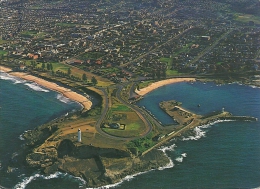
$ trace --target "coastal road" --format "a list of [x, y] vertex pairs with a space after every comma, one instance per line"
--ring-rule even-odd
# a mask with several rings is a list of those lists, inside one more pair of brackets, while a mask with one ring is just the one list
[[[143, 137], [149, 134], [152, 130], [152, 126], [150, 122], [146, 116], [143, 111], [142, 111], [137, 107], [125, 101], [121, 96], [121, 92], [124, 87], [123, 85], [118, 85], [117, 88], [116, 96], [120, 101], [123, 104], [129, 107], [134, 111], [136, 112], [136, 113], [143, 122], [144, 123], [146, 128], [146, 132], [144, 133], [142, 133], [141, 137]], [[140, 137], [140, 136], [138, 137], [133, 137], [133, 139], [141, 138]]]
[[123, 137], [113, 136], [105, 132], [101, 129], [102, 122], [104, 121], [106, 116], [109, 109], [109, 98], [106, 90], [107, 90], [106, 88], [98, 87], [98, 89], [102, 91], [104, 95], [104, 101], [103, 105], [104, 105], [102, 112], [99, 119], [97, 121], [95, 127], [98, 133], [105, 137], [112, 139], [119, 140], [132, 140], [140, 138], [145, 136], [151, 132], [152, 130], [152, 126], [149, 121], [145, 116], [143, 112], [141, 111], [136, 107], [124, 101], [121, 96], [121, 92], [124, 87], [123, 85], [117, 85], [117, 89], [116, 96], [121, 103], [129, 107], [134, 111], [135, 111], [140, 118], [144, 123], [146, 128], [146, 132], [141, 135], [142, 136], [130, 137], [129, 138]]

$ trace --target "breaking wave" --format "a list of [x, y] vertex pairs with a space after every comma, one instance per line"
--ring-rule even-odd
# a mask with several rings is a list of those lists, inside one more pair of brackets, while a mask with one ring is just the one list
[[[149, 172], [152, 171], [157, 170], [155, 169], [150, 169], [152, 170], [137, 173], [132, 175], [129, 175], [127, 176], [117, 183], [108, 185], [95, 188], [86, 188], [89, 189], [106, 189], [113, 188], [117, 186], [119, 186], [125, 181], [130, 181], [136, 177], [136, 176], [144, 174]], [[170, 158], [170, 157], [167, 156], [166, 151], [174, 151], [174, 149], [176, 146], [174, 143], [173, 145], [165, 147], [164, 146], [158, 149], [159, 150], [163, 151], [165, 154], [169, 159], [169, 163], [166, 165], [162, 167], [158, 167], [160, 168], [156, 169], [160, 171], [165, 169], [172, 168], [174, 166], [173, 162]]]
[[144, 174], [154, 170], [153, 168], [152, 170], [141, 172], [131, 175], [129, 175], [127, 176], [117, 183], [108, 185], [95, 188], [85, 188], [88, 189], [106, 189], [113, 188], [117, 186], [119, 186], [125, 181], [130, 181], [136, 177], [136, 176]]
[[44, 89], [41, 87], [36, 83], [25, 83], [25, 85], [32, 89], [36, 91], [45, 92], [50, 92], [48, 91], [50, 90]]
[[173, 144], [169, 146], [163, 146], [158, 149], [159, 150], [165, 153], [167, 151], [174, 151], [174, 148], [178, 146], [175, 144]]
[[57, 94], [57, 97], [56, 98], [60, 101], [67, 104], [71, 103], [71, 100], [68, 98], [67, 98], [61, 94]]
[[22, 133], [19, 137], [20, 140], [26, 140], [23, 138], [23, 134]]
[[175, 161], [180, 162], [180, 163], [183, 162], [183, 159], [188, 156], [186, 155], [188, 154], [184, 153], [182, 154], [181, 155], [181, 156], [176, 158]]
[[201, 130], [207, 128], [208, 128], [217, 123], [226, 122], [235, 121], [233, 120], [219, 120], [215, 121], [211, 123], [208, 124], [195, 127], [193, 131], [194, 131], [195, 136], [191, 136], [185, 137], [182, 138], [183, 141], [192, 140], [197, 140], [203, 137], [206, 137], [206, 131]]
[[[252, 85], [248, 85], [252, 88], [260, 88], [259, 86]], [[260, 188], [260, 187], [259, 186], [259, 188]]]
[[166, 165], [162, 167], [159, 167], [158, 170], [162, 170], [167, 169], [174, 167], [174, 164], [172, 160], [166, 153], [166, 151], [174, 151], [174, 148], [177, 147], [176, 144], [173, 144], [169, 146], [163, 146], [158, 149], [159, 150], [163, 152], [167, 157], [169, 159], [169, 163]]
[[13, 82], [14, 84], [25, 83], [26, 81], [17, 77], [10, 75], [4, 72], [0, 72], [0, 79], [4, 80], [8, 80]]
[[28, 184], [34, 180], [38, 179], [42, 179], [47, 180], [55, 178], [71, 178], [75, 179], [79, 181], [80, 185], [86, 185], [86, 181], [79, 177], [75, 177], [70, 175], [66, 173], [57, 172], [48, 176], [46, 176], [39, 174], [38, 173], [32, 176], [24, 178], [22, 181], [14, 186], [14, 189], [25, 189]]
[[0, 189], [8, 189], [4, 187], [0, 185]]

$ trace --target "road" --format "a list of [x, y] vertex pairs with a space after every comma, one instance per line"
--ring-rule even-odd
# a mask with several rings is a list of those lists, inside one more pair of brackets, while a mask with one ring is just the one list
[[131, 104], [130, 104], [124, 100], [121, 96], [121, 92], [124, 86], [122, 85], [118, 85], [117, 87], [117, 91], [116, 96], [120, 101], [123, 104], [129, 107], [134, 111], [135, 111], [140, 118], [143, 122], [144, 123], [146, 128], [146, 132], [144, 133], [142, 133], [142, 135], [137, 137], [133, 137], [133, 139], [135, 139], [146, 136], [147, 135], [152, 131], [152, 126], [150, 122], [147, 118], [143, 111], [142, 111], [137, 107]]
[[195, 63], [200, 59], [211, 50], [217, 45], [220, 41], [221, 40], [228, 36], [233, 30], [232, 28], [231, 30], [230, 30], [225, 33], [219, 38], [210, 46], [206, 48], [196, 57], [190, 62], [190, 64], [194, 64]]
[[134, 111], [135, 111], [140, 118], [143, 122], [146, 128], [146, 131], [140, 135], [135, 137], [128, 137], [130, 138], [114, 136], [110, 135], [102, 130], [101, 127], [101, 125], [105, 118], [109, 109], [109, 102], [108, 95], [106, 91], [106, 88], [103, 88], [99, 87], [98, 89], [102, 91], [104, 95], [104, 101], [103, 105], [104, 105], [102, 112], [99, 119], [97, 121], [95, 127], [98, 133], [99, 133], [103, 136], [111, 139], [120, 140], [132, 140], [140, 138], [145, 136], [149, 134], [152, 130], [152, 125], [149, 120], [149, 115], [147, 115], [147, 113], [143, 111], [134, 105], [130, 104], [124, 100], [121, 96], [121, 92], [124, 87], [123, 85], [118, 84], [117, 86], [117, 90], [116, 95], [117, 99], [123, 104], [129, 107]]
[[127, 66], [127, 65], [137, 61], [138, 60], [150, 54], [151, 53], [152, 53], [156, 51], [164, 45], [165, 45], [173, 41], [173, 40], [178, 38], [185, 33], [194, 28], [195, 27], [191, 27], [185, 30], [181, 33], [178, 35], [172, 38], [171, 38], [166, 42], [158, 46], [150, 51], [149, 51], [142, 55], [128, 62], [121, 65], [120, 66], [120, 67], [124, 67]]

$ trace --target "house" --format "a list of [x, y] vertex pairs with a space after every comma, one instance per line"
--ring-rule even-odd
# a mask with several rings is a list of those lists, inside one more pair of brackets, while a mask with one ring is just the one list
[[120, 123], [112, 123], [108, 125], [110, 126], [109, 127], [113, 129], [119, 129], [120, 127]]
[[102, 65], [102, 61], [103, 60], [99, 59], [97, 60], [96, 61], [97, 66], [98, 65]]
[[25, 65], [21, 64], [19, 68], [20, 70], [21, 71], [25, 71], [27, 69]]
[[81, 60], [74, 60], [68, 64], [75, 65], [79, 65], [83, 64], [83, 61]]

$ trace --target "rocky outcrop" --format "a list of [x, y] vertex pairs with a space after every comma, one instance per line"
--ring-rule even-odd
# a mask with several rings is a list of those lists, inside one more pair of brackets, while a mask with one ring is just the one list
[[102, 162], [103, 162], [105, 168], [105, 172], [104, 176], [107, 180], [111, 180], [111, 183], [119, 182], [122, 179], [129, 175], [131, 175], [142, 172], [148, 171], [153, 169], [157, 169], [164, 166], [169, 163], [169, 159], [168, 158], [162, 151], [157, 150], [153, 150], [143, 156], [132, 158], [122, 158], [118, 159], [102, 158]]
[[73, 142], [68, 139], [64, 139], [55, 146], [51, 146], [43, 148], [37, 148], [34, 152], [27, 155], [26, 160], [28, 164], [32, 167], [42, 168], [42, 169], [47, 175], [59, 171], [66, 172], [84, 179], [87, 183], [87, 187], [95, 187], [115, 183], [119, 181], [128, 175], [132, 175], [137, 173], [157, 168], [163, 166], [169, 162], [168, 158], [161, 151], [153, 150], [144, 156], [139, 157], [135, 156], [129, 151], [120, 150], [111, 148], [102, 148], [85, 145], [76, 146]]
[[46, 148], [41, 151], [43, 152], [36, 151], [27, 155], [26, 157], [26, 161], [28, 165], [32, 167], [35, 167], [40, 168], [38, 167], [44, 168], [49, 166], [53, 164], [58, 158], [58, 154], [56, 148], [52, 147], [48, 148]]

